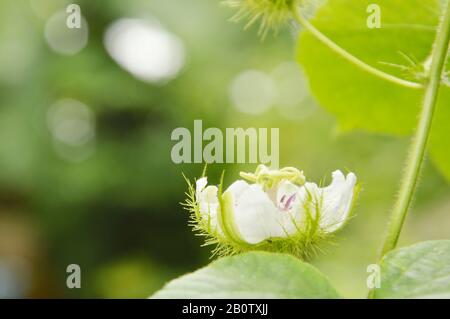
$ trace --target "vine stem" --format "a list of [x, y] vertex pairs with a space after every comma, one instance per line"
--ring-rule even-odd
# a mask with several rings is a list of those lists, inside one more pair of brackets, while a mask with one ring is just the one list
[[[437, 103], [438, 95], [445, 67], [447, 57], [450, 47], [450, 0], [446, 5], [445, 13], [438, 29], [437, 36], [434, 44], [432, 56], [432, 63], [427, 82], [425, 86], [425, 93], [418, 127], [413, 141], [411, 145], [411, 151], [403, 177], [399, 196], [392, 212], [390, 222], [388, 225], [387, 232], [380, 256], [380, 260], [389, 252], [397, 246], [398, 241], [404, 222], [412, 201], [423, 161], [424, 161], [425, 152], [432, 124], [433, 117]], [[374, 298], [375, 294], [375, 289], [371, 289], [368, 294], [368, 298]]]
[[425, 91], [419, 123], [415, 136], [411, 145], [410, 157], [408, 159], [401, 186], [399, 196], [393, 209], [385, 240], [382, 248], [381, 257], [396, 247], [403, 224], [408, 211], [411, 205], [424, 157], [427, 144], [429, 137], [438, 97], [440, 87], [445, 68], [447, 55], [449, 51], [450, 31], [450, 2], [447, 1], [445, 12], [437, 32], [437, 36], [434, 44], [432, 56], [432, 62], [425, 87]]
[[320, 31], [312, 24], [299, 12], [300, 8], [296, 8], [292, 10], [292, 12], [295, 20], [303, 27], [316, 37], [320, 41], [330, 49], [335, 52], [342, 57], [358, 67], [363, 70], [377, 77], [398, 85], [410, 88], [417, 89], [422, 89], [423, 85], [420, 83], [408, 81], [397, 77], [390, 74], [382, 71], [366, 63], [350, 53], [340, 46], [334, 42]]

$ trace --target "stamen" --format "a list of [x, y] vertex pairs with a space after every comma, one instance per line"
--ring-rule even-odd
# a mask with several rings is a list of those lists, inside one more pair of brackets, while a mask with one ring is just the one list
[[291, 195], [288, 199], [285, 205], [285, 209], [288, 210], [291, 208], [292, 204], [296, 197], [296, 193], [295, 193]]
[[294, 193], [288, 197], [286, 201], [286, 195], [283, 195], [280, 201], [280, 203], [279, 208], [283, 211], [287, 211], [291, 209], [292, 207], [292, 205], [296, 197], [296, 193]]

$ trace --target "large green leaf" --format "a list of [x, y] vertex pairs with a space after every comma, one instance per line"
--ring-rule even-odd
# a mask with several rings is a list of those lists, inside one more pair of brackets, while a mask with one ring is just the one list
[[[342, 130], [364, 129], [369, 131], [402, 135], [411, 133], [416, 125], [423, 94], [423, 90], [405, 88], [378, 78], [360, 69], [337, 55], [308, 32], [301, 32], [298, 48], [298, 60], [303, 66], [308, 76], [313, 94], [324, 108], [336, 115]], [[375, 2], [381, 7], [381, 29], [371, 29], [367, 27], [367, 9], [372, 0], [328, 0], [317, 12], [311, 22], [327, 36], [351, 53], [365, 62], [384, 71], [412, 81], [404, 71], [392, 64], [409, 66], [408, 58], [416, 60], [421, 64], [429, 58], [439, 20], [441, 8], [439, 0], [379, 0]], [[450, 119], [450, 89], [446, 86], [441, 93], [430, 147], [433, 160], [444, 174], [450, 179], [450, 128], [448, 124]]]
[[442, 241], [432, 241], [424, 242], [405, 248], [398, 249], [386, 255], [381, 264], [381, 287], [375, 290], [375, 298], [450, 298], [450, 240], [444, 240]]
[[154, 298], [262, 298], [339, 298], [338, 294], [325, 277], [311, 265], [304, 263], [289, 255], [260, 252], [252, 252], [246, 254], [219, 259], [206, 267], [168, 283], [164, 288], [151, 297]]

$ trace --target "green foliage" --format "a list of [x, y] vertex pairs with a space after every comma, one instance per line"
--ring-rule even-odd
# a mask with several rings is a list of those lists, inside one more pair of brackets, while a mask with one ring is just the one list
[[[424, 69], [431, 52], [440, 15], [440, 0], [423, 1], [381, 0], [377, 2], [381, 9], [381, 29], [371, 29], [367, 27], [367, 7], [374, 1], [366, 0], [336, 0], [329, 1], [317, 11], [317, 15], [311, 21], [319, 30], [339, 45], [366, 63], [383, 71], [404, 79], [418, 82], [422, 81]], [[382, 80], [362, 70], [337, 55], [306, 31], [301, 33], [298, 48], [298, 60], [303, 66], [308, 76], [312, 92], [323, 107], [338, 118], [341, 131], [363, 129], [373, 132], [399, 135], [410, 134], [415, 127], [423, 94], [422, 90], [407, 88]], [[448, 141], [450, 113], [448, 106], [450, 102], [450, 89], [446, 86], [441, 93], [432, 135], [430, 151], [433, 161], [445, 176], [450, 180], [450, 145]]]
[[[339, 298], [338, 294], [325, 277], [312, 266], [288, 255], [262, 252], [253, 252], [236, 256], [222, 258], [199, 270], [172, 281], [151, 298]], [[405, 248], [395, 250], [385, 256], [381, 263], [381, 287], [375, 290], [374, 297], [378, 299], [387, 298], [450, 298], [450, 240], [424, 242]]]
[[273, 254], [261, 252], [254, 252], [220, 259], [206, 267], [168, 283], [163, 289], [155, 294], [151, 298], [288, 298], [339, 298], [338, 294], [325, 277], [320, 272], [310, 265], [302, 262], [291, 256], [282, 254]]
[[386, 255], [382, 261], [381, 266], [381, 287], [375, 290], [375, 298], [450, 298], [450, 240], [443, 240], [441, 241], [430, 241], [424, 242], [405, 248], [398, 249]]

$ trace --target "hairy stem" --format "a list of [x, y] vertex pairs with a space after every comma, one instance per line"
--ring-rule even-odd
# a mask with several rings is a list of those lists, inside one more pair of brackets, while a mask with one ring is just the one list
[[[411, 145], [411, 151], [403, 177], [399, 196], [392, 212], [390, 222], [387, 229], [387, 234], [382, 249], [380, 259], [385, 255], [396, 247], [402, 227], [411, 204], [418, 181], [432, 124], [433, 117], [437, 102], [439, 90], [444, 72], [447, 56], [449, 51], [450, 31], [450, 4], [448, 1], [443, 18], [438, 29], [437, 36], [434, 44], [432, 58], [432, 63], [427, 82], [425, 86], [425, 93], [418, 127]], [[369, 293], [369, 298], [373, 298], [376, 291], [372, 289]]]
[[434, 112], [436, 107], [439, 90], [444, 70], [449, 49], [450, 33], [450, 5], [447, 3], [444, 16], [440, 24], [434, 46], [432, 56], [432, 63], [425, 89], [425, 96], [423, 101], [419, 124], [411, 146], [411, 151], [403, 178], [399, 196], [392, 212], [391, 219], [382, 251], [382, 256], [396, 247], [400, 232], [411, 203], [417, 183], [424, 157], [428, 139], [431, 129]]
[[303, 27], [312, 34], [320, 41], [330, 49], [342, 57], [358, 67], [363, 70], [373, 75], [390, 82], [402, 86], [415, 89], [420, 89], [424, 86], [420, 83], [413, 82], [402, 79], [380, 70], [364, 62], [350, 53], [340, 46], [334, 42], [329, 38], [317, 29], [300, 13], [297, 7], [293, 12], [294, 19]]

